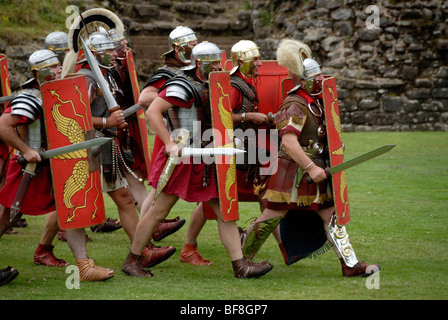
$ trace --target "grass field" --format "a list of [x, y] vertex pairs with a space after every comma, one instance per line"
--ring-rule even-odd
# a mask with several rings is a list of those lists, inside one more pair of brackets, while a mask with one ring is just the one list
[[[24, 229], [17, 229], [20, 234], [3, 236], [0, 240], [0, 268], [12, 265], [21, 272], [13, 282], [0, 288], [0, 299], [17, 300], [69, 300], [73, 299], [90, 300], [293, 300], [447, 300], [448, 293], [448, 134], [439, 132], [403, 133], [344, 133], [346, 160], [385, 144], [398, 144], [391, 152], [353, 168], [347, 171], [351, 216], [351, 223], [346, 227], [359, 260], [380, 264], [382, 268], [377, 278], [343, 278], [339, 262], [332, 251], [313, 259], [306, 259], [288, 267], [284, 263], [275, 241], [271, 236], [254, 260], [261, 261], [267, 259], [275, 266], [272, 271], [260, 279], [235, 279], [228, 256], [219, 239], [215, 221], [208, 221], [199, 238], [199, 249], [203, 256], [213, 262], [213, 266], [201, 267], [186, 265], [179, 261], [179, 254], [185, 240], [189, 220], [195, 205], [179, 200], [169, 217], [179, 216], [188, 220], [186, 225], [176, 233], [161, 241], [158, 245], [174, 245], [178, 250], [169, 260], [152, 269], [155, 278], [144, 279], [127, 276], [120, 271], [121, 265], [127, 254], [130, 244], [123, 230], [108, 234], [87, 233], [93, 240], [88, 246], [89, 254], [98, 264], [115, 270], [115, 277], [105, 282], [91, 283], [81, 283], [80, 289], [67, 289], [65, 268], [50, 268], [33, 265], [32, 258], [43, 227], [44, 217], [27, 217], [29, 226]], [[260, 214], [256, 203], [240, 203], [240, 226], [247, 227], [249, 219]], [[73, 257], [66, 243], [55, 239], [55, 254], [73, 264]], [[117, 217], [116, 210], [106, 194], [107, 212], [110, 217]]]

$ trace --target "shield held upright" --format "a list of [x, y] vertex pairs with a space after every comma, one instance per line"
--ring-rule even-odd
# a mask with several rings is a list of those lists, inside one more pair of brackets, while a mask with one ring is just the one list
[[[66, 154], [50, 159], [55, 200], [61, 229], [67, 229], [84, 228], [105, 222], [105, 211], [99, 170], [93, 170], [88, 157], [88, 151], [84, 149]], [[85, 78], [80, 75], [69, 77], [44, 83], [41, 88], [43, 96], [44, 114], [47, 134], [48, 150], [84, 141], [88, 132], [92, 132], [93, 125]]]
[[[149, 177], [150, 172], [151, 154], [151, 150], [146, 122], [145, 112], [142, 108], [135, 113], [136, 123], [129, 123], [132, 130], [131, 134], [137, 142], [144, 165], [142, 169], [145, 179]], [[140, 94], [138, 79], [134, 61], [133, 53], [130, 48], [126, 53], [125, 64], [128, 74], [132, 89], [134, 104], [137, 104]], [[131, 116], [131, 118], [135, 116]]]
[[[7, 59], [6, 55], [0, 53], [0, 97], [11, 96], [11, 90], [9, 74]], [[12, 149], [5, 143], [0, 140], [0, 189], [2, 186], [2, 180], [4, 183], [5, 176], [5, 172], [6, 172], [5, 168], [7, 168], [9, 160], [9, 155]], [[5, 111], [7, 103], [3, 103], [5, 104], [0, 103], [0, 116]]]
[[[212, 72], [209, 76], [209, 89], [211, 114], [214, 137], [214, 148], [227, 147], [234, 147], [234, 142], [232, 114], [232, 110], [230, 104], [230, 74], [227, 72]], [[223, 221], [233, 221], [239, 219], [238, 210], [238, 196], [236, 178], [236, 169], [235, 156], [215, 156], [220, 207], [222, 215]]]
[[[342, 140], [338, 101], [337, 94], [336, 81], [334, 77], [328, 77], [323, 80], [322, 86], [323, 100], [327, 131], [328, 150], [330, 159], [330, 166], [333, 167], [344, 162], [344, 146]], [[335, 210], [337, 218], [337, 223], [342, 226], [350, 222], [350, 210], [348, 196], [346, 174], [344, 170], [331, 176]]]

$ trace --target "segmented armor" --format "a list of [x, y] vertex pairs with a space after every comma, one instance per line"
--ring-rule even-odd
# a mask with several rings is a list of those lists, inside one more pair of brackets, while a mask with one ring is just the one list
[[11, 115], [25, 116], [34, 122], [26, 126], [21, 126], [18, 128], [19, 134], [24, 142], [29, 146], [36, 149], [46, 148], [46, 140], [45, 127], [42, 116], [43, 111], [42, 108], [42, 97], [41, 92], [37, 89], [25, 89], [14, 98], [10, 103], [11, 111]]
[[[199, 139], [203, 131], [211, 127], [210, 120], [210, 116], [208, 100], [208, 95], [204, 86], [200, 83], [194, 80], [191, 76], [184, 74], [185, 75], [175, 77], [169, 80], [161, 87], [161, 91], [166, 88], [166, 97], [176, 98], [187, 103], [193, 100], [194, 101], [192, 105], [189, 109], [176, 106], [170, 108], [166, 114], [167, 122], [170, 133], [176, 129], [182, 128], [191, 132], [190, 141], [198, 141], [194, 139]], [[201, 126], [199, 127], [195, 121], [200, 121]]]

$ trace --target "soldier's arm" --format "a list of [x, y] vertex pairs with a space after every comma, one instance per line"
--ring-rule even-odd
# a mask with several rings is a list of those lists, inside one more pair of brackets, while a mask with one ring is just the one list
[[287, 132], [282, 135], [282, 139], [281, 143], [288, 154], [298, 165], [305, 169], [313, 181], [317, 183], [322, 181], [327, 178], [326, 174], [324, 170], [318, 166], [312, 163], [312, 160], [308, 157], [298, 141], [296, 134], [291, 132]]
[[8, 114], [10, 113], [4, 113], [0, 118], [0, 139], [7, 144], [13, 148], [20, 151], [24, 157], [27, 162], [40, 162], [41, 159], [37, 151], [31, 148], [21, 139], [16, 130], [20, 120], [19, 116]]
[[142, 91], [139, 97], [138, 104], [145, 108], [146, 109], [148, 109], [151, 104], [158, 95], [159, 89], [155, 87], [151, 86], [146, 86]]
[[146, 111], [146, 115], [148, 118], [152, 128], [164, 143], [166, 147], [166, 151], [169, 155], [172, 151], [175, 154], [177, 154], [178, 149], [176, 145], [164, 123], [162, 113], [175, 106], [162, 98], [157, 97]]

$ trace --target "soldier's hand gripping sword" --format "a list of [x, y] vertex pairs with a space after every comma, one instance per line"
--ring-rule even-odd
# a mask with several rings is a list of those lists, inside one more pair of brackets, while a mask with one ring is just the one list
[[[379, 156], [389, 151], [397, 145], [394, 144], [388, 144], [376, 149], [370, 151], [366, 153], [330, 168], [326, 168], [325, 171], [328, 177], [337, 173], [345, 170], [349, 168], [357, 165], [368, 160]], [[306, 183], [312, 184], [315, 182], [308, 176], [306, 179]]]
[[[168, 182], [180, 158], [174, 156], [170, 156], [165, 151], [165, 156], [169, 156], [167, 160], [163, 170], [159, 178], [156, 190], [156, 194], [153, 201], [153, 206], [156, 201], [158, 197]], [[180, 129], [177, 138], [176, 143], [180, 148], [184, 147], [188, 143], [190, 135], [189, 131], [184, 129]]]
[[[112, 92], [111, 92], [106, 80], [103, 76], [98, 64], [98, 63], [94, 57], [88, 46], [82, 37], [80, 37], [81, 41], [83, 45], [86, 59], [92, 71], [95, 75], [99, 86], [102, 92], [106, 102], [108, 108], [110, 113], [111, 113], [120, 109], [120, 107], [117, 103], [113, 96]], [[125, 118], [133, 113], [134, 113], [143, 108], [141, 105], [135, 104], [122, 112], [123, 117]], [[126, 122], [125, 124], [120, 126], [121, 129], [127, 126]]]
[[154, 204], [157, 198], [160, 194], [168, 182], [175, 167], [182, 157], [205, 156], [212, 156], [229, 155], [227, 156], [235, 155], [240, 153], [244, 153], [247, 151], [234, 148], [229, 148], [225, 147], [221, 148], [198, 148], [184, 147], [188, 142], [190, 136], [190, 132], [184, 129], [180, 129], [176, 143], [180, 147], [177, 156], [171, 156], [165, 151], [165, 155], [168, 159], [162, 172], [160, 176], [156, 190], [156, 194], [153, 203]]
[[[32, 164], [31, 162], [27, 163], [22, 155], [16, 161], [21, 164], [26, 164], [23, 174], [22, 178], [10, 209], [10, 222], [12, 222], [16, 215], [19, 213], [29, 185], [31, 180], [35, 175], [38, 164], [34, 162]], [[78, 143], [50, 150], [44, 151], [39, 151], [39, 154], [42, 159], [46, 159], [54, 157], [76, 151], [94, 147], [99, 146], [111, 140], [111, 138], [101, 137]]]

